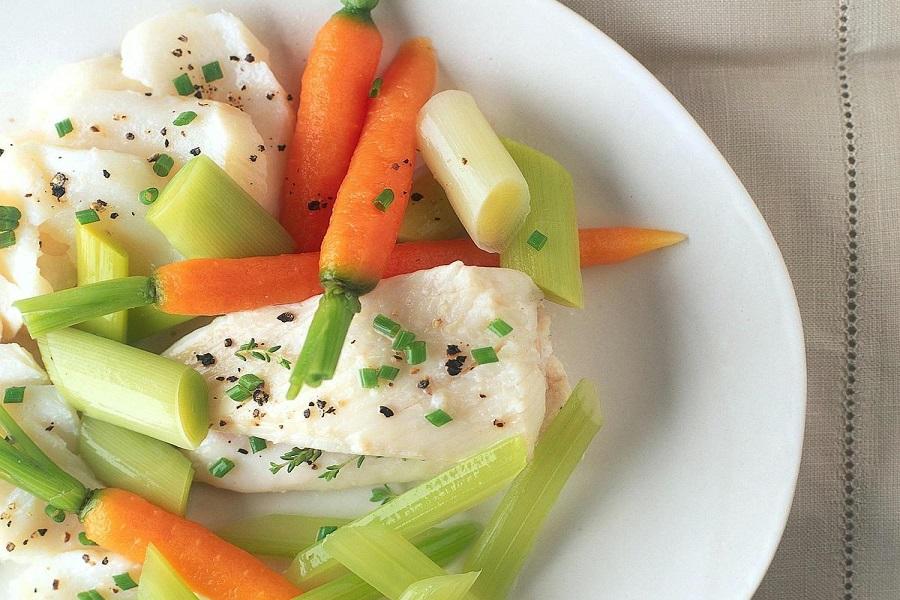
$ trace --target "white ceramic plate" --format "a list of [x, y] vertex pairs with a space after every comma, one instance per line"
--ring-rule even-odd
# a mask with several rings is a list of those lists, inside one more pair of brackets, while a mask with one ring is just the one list
[[[383, 0], [375, 16], [385, 36], [388, 58], [400, 39], [413, 34], [431, 36], [439, 53], [443, 87], [457, 87], [473, 93], [498, 130], [555, 156], [574, 173], [582, 225], [642, 225], [688, 232], [689, 243], [618, 266], [594, 268], [586, 273], [587, 308], [583, 311], [553, 309], [555, 346], [573, 378], [590, 377], [599, 382], [608, 423], [562, 496], [513, 597], [526, 599], [603, 598], [746, 599], [755, 590], [774, 552], [787, 517], [800, 457], [805, 407], [805, 367], [801, 325], [792, 287], [777, 247], [751, 199], [722, 157], [682, 107], [642, 66], [602, 33], [563, 6], [549, 0], [435, 2]], [[6, 5], [0, 29], [4, 50], [2, 77], [6, 116], [18, 110], [7, 91], [27, 89], [27, 82], [59, 63], [117, 51], [122, 33], [151, 14], [180, 4], [169, 0], [152, 2], [60, 1]], [[296, 91], [298, 76], [314, 32], [338, 4], [332, 0], [295, 2], [222, 0], [201, 5], [235, 11], [272, 50], [276, 69], [289, 91]], [[257, 498], [199, 490], [194, 499], [193, 514], [208, 521], [234, 514], [313, 510], [323, 502], [320, 494], [296, 494]], [[340, 503], [327, 499], [332, 512], [352, 512], [368, 505], [361, 494], [343, 494]]]

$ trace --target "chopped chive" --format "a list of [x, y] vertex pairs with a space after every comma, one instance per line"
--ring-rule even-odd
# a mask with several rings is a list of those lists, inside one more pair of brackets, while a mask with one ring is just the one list
[[12, 231], [18, 228], [19, 224], [20, 224], [18, 219], [6, 219], [0, 218], [0, 231]]
[[404, 350], [414, 341], [416, 336], [412, 332], [405, 330], [401, 330], [395, 337], [392, 345], [392, 349], [397, 350]]
[[369, 93], [369, 98], [374, 98], [378, 96], [380, 92], [382, 86], [383, 80], [379, 77], [374, 80], [371, 86]]
[[10, 247], [16, 244], [16, 237], [14, 231], [2, 231], [0, 234], [0, 249]]
[[235, 385], [224, 392], [235, 402], [242, 402], [247, 399], [251, 396], [251, 392], [244, 387], [240, 385]]
[[366, 389], [370, 389], [378, 387], [378, 370], [371, 368], [361, 368], [359, 371], [359, 380], [362, 387]]
[[223, 74], [219, 61], [215, 61], [202, 66], [202, 72], [206, 82], [212, 82], [223, 78]]
[[69, 118], [66, 118], [61, 121], [55, 123], [55, 128], [59, 138], [63, 137], [74, 130], [72, 122]]
[[400, 324], [392, 320], [385, 315], [379, 314], [374, 317], [373, 326], [376, 331], [381, 334], [392, 339], [396, 337], [401, 330]]
[[7, 387], [4, 393], [3, 402], [5, 404], [14, 404], [23, 402], [24, 398], [25, 387], [23, 386]]
[[326, 538], [330, 534], [339, 529], [335, 526], [321, 526], [318, 531], [316, 537], [316, 543]]
[[83, 532], [79, 532], [78, 537], [79, 542], [83, 545], [90, 546], [97, 546], [96, 542], [93, 541], [87, 537], [86, 533], [82, 531]]
[[503, 320], [499, 318], [495, 319], [489, 324], [488, 329], [499, 337], [504, 337], [514, 330], [510, 325]]
[[545, 246], [548, 240], [547, 236], [538, 230], [534, 230], [527, 239], [527, 244], [536, 250], [539, 251]]
[[138, 587], [138, 585], [133, 579], [128, 572], [112, 576], [115, 584], [119, 589], [124, 591]]
[[236, 465], [229, 459], [223, 457], [220, 458], [209, 467], [209, 473], [218, 478], [222, 478], [230, 472]]
[[499, 362], [499, 359], [493, 347], [483, 347], [481, 348], [472, 349], [471, 354], [472, 358], [479, 364], [486, 364]]
[[187, 73], [183, 73], [172, 80], [175, 88], [180, 96], [186, 96], [192, 94], [194, 91], [194, 87]]
[[139, 193], [139, 199], [142, 204], [146, 205], [150, 205], [154, 203], [157, 199], [159, 195], [159, 189], [154, 187], [150, 187], [143, 190]]
[[405, 349], [405, 352], [407, 363], [411, 365], [416, 365], [425, 362], [427, 356], [426, 345], [424, 341], [420, 340], [412, 341]]
[[261, 386], [264, 382], [261, 378], [254, 374], [248, 373], [240, 377], [237, 383], [242, 387], [251, 392], [255, 390]]
[[95, 589], [79, 592], [76, 597], [77, 600], [105, 600], [103, 596]]
[[389, 381], [393, 381], [399, 373], [399, 369], [395, 367], [388, 365], [382, 365], [378, 370], [377, 374], [379, 379], [384, 379]]
[[156, 174], [162, 177], [167, 176], [174, 165], [174, 161], [171, 156], [164, 154], [160, 154], [153, 164], [153, 169]]
[[253, 436], [249, 436], [249, 445], [252, 453], [254, 454], [263, 450], [267, 448], [267, 443], [265, 439], [259, 437]]
[[386, 212], [388, 208], [394, 200], [394, 192], [388, 188], [384, 188], [374, 200], [373, 203], [381, 212]]
[[12, 206], [0, 206], [0, 219], [11, 220], [17, 221], [21, 218], [22, 214], [20, 210], [16, 207]]
[[61, 523], [66, 520], [66, 515], [65, 511], [50, 504], [45, 506], [44, 513], [52, 520], [57, 523]]
[[430, 423], [436, 427], [441, 427], [446, 424], [453, 420], [451, 416], [441, 409], [438, 409], [425, 416], [425, 417]]
[[75, 212], [75, 216], [78, 222], [82, 225], [98, 222], [100, 218], [98, 214], [95, 210], [91, 209], [83, 209]]
[[172, 125], [181, 126], [186, 125], [190, 123], [197, 117], [197, 113], [190, 111], [184, 111], [179, 114], [174, 120]]

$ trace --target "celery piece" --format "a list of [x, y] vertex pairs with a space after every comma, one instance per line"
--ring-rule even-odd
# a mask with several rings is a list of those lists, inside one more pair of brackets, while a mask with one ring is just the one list
[[[445, 566], [459, 556], [479, 534], [481, 527], [474, 523], [462, 523], [444, 527], [432, 528], [412, 539], [413, 544], [438, 565]], [[296, 600], [379, 600], [384, 596], [367, 583], [354, 574], [350, 573], [306, 592]]]
[[[82, 286], [106, 280], [127, 277], [129, 273], [129, 259], [127, 251], [118, 243], [108, 235], [102, 224], [97, 222], [89, 224], [76, 223], [77, 286]], [[119, 311], [90, 319], [79, 324], [78, 328], [113, 340], [124, 342], [127, 336], [127, 311]]]
[[191, 367], [170, 359], [78, 330], [69, 328], [48, 333], [38, 341], [43, 360], [53, 381], [62, 395], [73, 407], [87, 415], [183, 448], [196, 449], [208, 432], [208, 391], [204, 378]]
[[84, 417], [81, 423], [79, 442], [79, 453], [100, 481], [108, 486], [128, 490], [175, 514], [184, 515], [194, 474], [194, 470], [190, 460], [179, 451], [168, 444], [141, 434], [89, 417]]
[[410, 585], [399, 600], [464, 600], [479, 575], [476, 571], [461, 574], [439, 576], [421, 580]]
[[[517, 164], [527, 181], [531, 196], [531, 210], [507, 249], [501, 253], [501, 266], [522, 271], [529, 275], [551, 301], [567, 306], [583, 308], [583, 290], [580, 260], [579, 238], [575, 206], [573, 182], [570, 173], [554, 159], [523, 144], [504, 138], [503, 143]], [[537, 231], [536, 239], [528, 240]]]
[[534, 543], [541, 526], [571, 474], [580, 461], [603, 422], [596, 387], [588, 380], [580, 380], [565, 405], [539, 440], [532, 460], [514, 481], [492, 516], [466, 563], [466, 571], [482, 571], [472, 590], [472, 594], [481, 600], [489, 600], [506, 597]]
[[[512, 437], [498, 442], [484, 450], [463, 460], [437, 476], [421, 484], [345, 526], [350, 527], [372, 524], [382, 524], [395, 529], [404, 536], [412, 536], [484, 501], [501, 489], [524, 468], [526, 460], [526, 445], [522, 437]], [[331, 580], [344, 572], [319, 542], [299, 553], [286, 574], [302, 587], [311, 587]]]
[[445, 191], [458, 217], [476, 245], [489, 252], [501, 252], [507, 248], [529, 211], [529, 185], [519, 168], [469, 93], [457, 90], [446, 90], [434, 95], [421, 109], [418, 119], [418, 144], [425, 162]]
[[294, 250], [294, 241], [283, 227], [270, 215], [221, 168], [208, 157], [201, 154], [188, 162], [171, 180], [147, 211], [146, 219], [164, 234], [175, 249], [186, 258], [235, 258], [283, 254]]
[[159, 309], [156, 305], [147, 305], [133, 308], [128, 311], [128, 326], [127, 330], [129, 343], [141, 340], [196, 318], [192, 316], [168, 314]]
[[197, 596], [192, 592], [185, 581], [152, 543], [148, 544], [139, 582], [137, 600], [198, 600]]
[[414, 178], [410, 198], [398, 236], [398, 242], [425, 240], [439, 240], [463, 238], [467, 236], [466, 231], [453, 209], [446, 193], [429, 170], [425, 169]]
[[269, 556], [280, 556], [290, 558], [316, 541], [319, 528], [323, 526], [333, 526], [340, 527], [348, 523], [350, 519], [283, 514], [270, 514], [251, 518], [230, 523], [217, 531], [218, 535], [233, 544], [253, 554]]

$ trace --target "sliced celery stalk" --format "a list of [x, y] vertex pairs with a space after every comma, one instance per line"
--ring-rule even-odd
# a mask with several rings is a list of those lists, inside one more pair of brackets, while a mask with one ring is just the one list
[[330, 535], [323, 542], [324, 548], [337, 560], [354, 573], [391, 600], [397, 600], [410, 585], [422, 579], [446, 575], [442, 568], [434, 562], [396, 531], [380, 524], [372, 524], [362, 526], [341, 528]]
[[569, 477], [582, 458], [587, 448], [603, 424], [596, 387], [588, 380], [580, 380], [565, 405], [539, 440], [531, 462], [515, 480], [497, 508], [466, 562], [466, 571], [482, 571], [472, 590], [472, 594], [481, 600], [490, 600], [506, 597], [533, 545], [543, 523]]
[[[438, 565], [445, 566], [460, 555], [478, 535], [481, 529], [476, 523], [462, 523], [444, 527], [432, 528], [412, 539], [413, 544]], [[354, 574], [350, 573], [308, 591], [296, 600], [379, 600], [383, 595]]]
[[456, 239], [466, 237], [467, 233], [455, 212], [444, 190], [429, 170], [425, 169], [414, 178], [410, 198], [398, 236], [398, 242], [425, 240], [433, 240]]
[[196, 317], [190, 316], [169, 314], [162, 311], [154, 305], [147, 305], [134, 308], [128, 311], [128, 343], [136, 342], [191, 320]]
[[279, 223], [232, 179], [221, 167], [203, 154], [191, 160], [173, 177], [146, 213], [146, 219], [162, 232], [176, 250], [186, 258], [236, 258], [290, 253], [294, 248], [293, 239]]
[[350, 519], [284, 514], [271, 514], [250, 518], [230, 523], [217, 531], [218, 535], [233, 544], [253, 554], [269, 556], [279, 556], [291, 558], [317, 540], [319, 529], [324, 526], [340, 527], [348, 523]]
[[399, 600], [462, 600], [466, 598], [469, 591], [479, 576], [478, 572], [469, 572], [464, 574], [439, 576], [421, 580], [410, 585]]
[[[531, 210], [509, 246], [501, 255], [501, 266], [522, 271], [529, 275], [551, 301], [568, 306], [584, 307], [578, 231], [572, 178], [568, 171], [552, 158], [529, 147], [505, 138], [503, 142], [527, 181], [531, 195]], [[535, 231], [546, 236], [546, 243], [539, 251], [527, 242]]]
[[148, 544], [138, 588], [138, 600], [198, 600], [197, 596], [192, 592], [184, 580], [153, 544]]
[[[125, 248], [110, 237], [99, 221], [83, 225], [76, 222], [77, 285], [82, 286], [104, 280], [127, 277], [129, 273], [129, 258]], [[113, 340], [124, 342], [127, 337], [127, 311], [120, 311], [90, 319], [79, 324], [78, 328]]]
[[78, 330], [69, 328], [49, 333], [38, 341], [43, 360], [53, 381], [64, 398], [74, 407], [87, 415], [183, 448], [196, 449], [208, 432], [208, 395], [206, 383], [201, 375], [188, 366], [173, 360]]
[[[500, 490], [524, 468], [527, 453], [525, 441], [520, 436], [503, 440], [476, 454], [461, 461], [444, 472], [408, 491], [344, 527], [351, 527], [372, 524], [382, 524], [392, 528], [408, 538], [482, 502]], [[335, 562], [320, 542], [299, 553], [287, 573], [287, 577], [306, 588], [328, 582], [346, 571]]]
[[168, 444], [141, 434], [89, 417], [84, 417], [81, 423], [79, 442], [79, 453], [94, 473], [105, 485], [130, 491], [175, 514], [184, 515], [194, 474], [193, 466], [188, 458]]

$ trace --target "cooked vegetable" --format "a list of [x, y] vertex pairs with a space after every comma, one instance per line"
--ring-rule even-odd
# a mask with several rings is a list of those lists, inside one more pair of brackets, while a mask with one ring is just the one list
[[219, 166], [202, 153], [184, 165], [161, 192], [157, 200], [151, 204], [145, 218], [164, 234], [175, 249], [187, 258], [221, 257], [226, 258], [283, 254], [293, 250], [294, 244], [289, 234]]
[[482, 571], [472, 590], [473, 596], [485, 600], [506, 597], [534, 543], [540, 528], [568, 479], [602, 425], [602, 418], [596, 387], [588, 380], [581, 380], [575, 388], [563, 408], [538, 441], [532, 460], [514, 481], [502, 500], [466, 562], [466, 571]]
[[[372, 524], [382, 524], [395, 529], [401, 534], [407, 537], [413, 536], [457, 513], [465, 511], [487, 499], [508, 483], [524, 466], [526, 459], [525, 442], [519, 437], [505, 439], [474, 455], [461, 461], [443, 473], [421, 484], [345, 526], [350, 527]], [[340, 575], [343, 571], [319, 542], [309, 547], [297, 556], [287, 573], [289, 578], [310, 587], [329, 581]]]
[[501, 255], [501, 266], [526, 272], [552, 301], [568, 306], [582, 307], [584, 302], [579, 255], [579, 239], [572, 178], [566, 169], [552, 158], [529, 147], [511, 140], [504, 140], [504, 144], [514, 159], [528, 183], [531, 194], [531, 210], [521, 227], [516, 233], [509, 246]]
[[[581, 261], [581, 266], [608, 264], [623, 262], [652, 251], [674, 245], [685, 240], [687, 236], [681, 233], [663, 230], [645, 229], [625, 227], [616, 227], [599, 230], [579, 230], [579, 241]], [[602, 235], [589, 235], [590, 231], [602, 232]]]
[[[430, 95], [436, 79], [436, 60], [430, 42], [424, 38], [415, 38], [403, 44], [384, 76], [380, 93], [371, 101], [364, 126], [346, 176], [341, 185], [320, 255], [320, 277], [325, 291], [291, 375], [288, 398], [295, 398], [303, 385], [318, 386], [323, 380], [332, 378], [352, 318], [360, 309], [358, 297], [372, 290], [382, 277], [391, 251], [394, 246], [410, 192], [415, 156], [415, 121], [418, 111]], [[385, 190], [391, 190], [394, 199], [390, 206], [379, 209], [374, 202]]]
[[[129, 272], [129, 260], [127, 250], [109, 236], [100, 224], [95, 222], [90, 224], [75, 223], [77, 278], [77, 285], [82, 286], [100, 281], [127, 277]], [[128, 312], [123, 310], [84, 321], [78, 325], [79, 329], [120, 342], [125, 342], [127, 337]]]
[[348, 523], [349, 519], [283, 514], [270, 514], [229, 523], [218, 530], [217, 534], [227, 541], [256, 555], [292, 557], [316, 541], [319, 529], [324, 526], [333, 526], [340, 527]]
[[405, 242], [423, 240], [438, 240], [462, 238], [467, 235], [466, 231], [455, 212], [444, 190], [429, 170], [424, 169], [414, 178], [410, 198], [398, 236], [398, 241]]
[[302, 78], [298, 113], [294, 135], [289, 147], [282, 196], [280, 222], [293, 237], [300, 252], [317, 251], [324, 237], [338, 192], [346, 173], [366, 117], [369, 93], [378, 65], [382, 47], [382, 38], [370, 15], [379, 0], [344, 0], [345, 7], [332, 16], [319, 31], [312, 46]]
[[163, 312], [155, 305], [149, 304], [142, 306], [134, 307], [128, 311], [128, 325], [127, 330], [129, 343], [133, 343], [191, 320], [193, 316], [189, 315], [171, 314]]
[[479, 575], [476, 571], [454, 575], [447, 575], [421, 580], [409, 586], [399, 600], [464, 600]]
[[130, 491], [175, 514], [184, 515], [194, 475], [194, 469], [189, 459], [170, 445], [147, 436], [89, 417], [83, 417], [81, 424], [79, 439], [79, 453], [100, 481], [106, 485]]
[[192, 592], [185, 581], [152, 543], [147, 545], [138, 591], [138, 600], [197, 600], [197, 596]]
[[427, 102], [420, 113], [417, 130], [419, 147], [425, 162], [445, 191], [456, 213], [476, 245], [489, 252], [501, 252], [507, 248], [529, 212], [529, 184], [469, 93], [457, 90], [447, 90], [437, 94]]
[[183, 448], [193, 449], [199, 446], [208, 431], [207, 385], [203, 377], [189, 366], [155, 354], [71, 328], [52, 332], [39, 340], [41, 354], [52, 380], [61, 394], [73, 407], [87, 415]]
[[385, 596], [390, 600], [398, 600], [407, 587], [419, 580], [437, 576], [446, 575], [445, 571], [396, 531], [382, 525], [371, 524], [357, 527], [345, 527], [328, 536], [323, 543], [324, 549], [351, 571]]
[[[438, 565], [445, 566], [465, 550], [478, 534], [480, 527], [473, 523], [463, 523], [432, 529], [412, 538], [413, 544]], [[300, 596], [304, 600], [378, 600], [384, 596], [354, 574], [350, 573], [311, 590]]]

